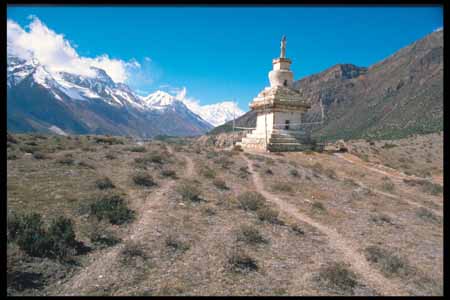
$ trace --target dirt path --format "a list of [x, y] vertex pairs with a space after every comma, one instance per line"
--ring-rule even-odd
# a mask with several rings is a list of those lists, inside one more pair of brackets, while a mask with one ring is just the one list
[[376, 164], [365, 162], [360, 159], [356, 156], [352, 154], [348, 153], [334, 153], [334, 156], [339, 158], [347, 162], [378, 173], [397, 180], [409, 179], [420, 180], [426, 180], [433, 181], [435, 180], [426, 179], [412, 175], [407, 175], [402, 172], [386, 166], [380, 164]]
[[363, 278], [365, 283], [370, 287], [376, 290], [383, 295], [409, 295], [390, 280], [386, 279], [379, 271], [371, 267], [363, 255], [357, 250], [357, 246], [353, 241], [349, 241], [343, 238], [334, 228], [330, 228], [324, 225], [319, 223], [308, 216], [298, 211], [298, 208], [291, 204], [282, 200], [275, 195], [265, 190], [264, 185], [260, 176], [253, 168], [251, 161], [244, 155], [241, 155], [247, 163], [250, 172], [251, 172], [253, 181], [256, 188], [267, 200], [276, 204], [282, 212], [291, 216], [299, 220], [307, 223], [315, 227], [327, 236], [331, 247], [337, 249], [342, 254], [344, 261], [350, 265], [353, 271], [357, 273]]
[[[122, 243], [116, 246], [99, 251], [93, 254], [92, 263], [84, 268], [61, 287], [60, 291], [60, 295], [83, 295], [87, 291], [102, 287], [102, 283], [109, 274], [108, 272], [113, 264], [117, 261], [119, 253], [124, 246], [126, 242], [133, 241], [138, 241], [145, 244], [149, 231], [152, 231], [154, 227], [152, 223], [153, 222], [152, 214], [165, 199], [166, 194], [175, 187], [176, 181], [172, 180], [162, 183], [158, 189], [149, 193], [145, 200], [143, 205], [138, 212], [138, 220], [132, 224], [129, 233]], [[186, 162], [186, 171], [182, 177], [190, 178], [194, 173], [194, 164], [191, 158], [185, 155], [182, 155]], [[128, 198], [136, 200], [137, 194], [135, 191], [128, 191]], [[170, 154], [174, 154], [172, 148], [168, 146], [167, 149]]]
[[[413, 179], [417, 179], [422, 180], [424, 179], [414, 176], [409, 176], [407, 175], [389, 168], [385, 167], [386, 171], [381, 170], [377, 168], [371, 166], [355, 157], [355, 156], [350, 154], [346, 155], [338, 153], [335, 153], [334, 156], [342, 159], [352, 164], [381, 174], [397, 180], [397, 181], [401, 180], [402, 183], [404, 178]], [[366, 186], [360, 181], [355, 181], [358, 185], [364, 188], [369, 188], [374, 192], [381, 195], [394, 199], [402, 201], [407, 203], [418, 208], [423, 208], [431, 211], [442, 218], [443, 214], [442, 210], [438, 210], [428, 207], [417, 202], [407, 198], [404, 196], [398, 196], [390, 193], [384, 192], [374, 188], [370, 188]], [[442, 207], [442, 203], [433, 202], [436, 206]], [[403, 191], [409, 194], [410, 192]]]

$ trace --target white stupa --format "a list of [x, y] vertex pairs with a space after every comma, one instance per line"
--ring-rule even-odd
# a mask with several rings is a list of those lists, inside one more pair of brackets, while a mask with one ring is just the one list
[[291, 60], [286, 57], [286, 39], [283, 35], [281, 42], [281, 50], [280, 57], [272, 60], [273, 68], [268, 75], [271, 87], [267, 87], [257, 95], [250, 104], [250, 108], [256, 111], [257, 115], [256, 129], [243, 138], [239, 145], [245, 149], [249, 149], [273, 151], [299, 151], [308, 149], [308, 145], [302, 144], [301, 139], [304, 135], [300, 129], [303, 115], [311, 106], [310, 101], [302, 96], [299, 91], [293, 88], [293, 72], [290, 70]]

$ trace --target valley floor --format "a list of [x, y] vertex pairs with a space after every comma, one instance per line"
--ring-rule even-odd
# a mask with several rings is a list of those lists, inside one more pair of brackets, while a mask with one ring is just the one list
[[[7, 189], [8, 203], [8, 294], [13, 295], [443, 295], [443, 162], [442, 135], [434, 134], [395, 141], [352, 141], [349, 153], [252, 153], [220, 149], [200, 144], [192, 139], [173, 139], [137, 144], [130, 139], [117, 137], [73, 136], [8, 135]], [[72, 220], [76, 238], [87, 250], [54, 256], [32, 254], [19, 234], [12, 231], [13, 217], [38, 212], [42, 217], [43, 227], [50, 226], [58, 215]], [[127, 207], [111, 205], [99, 213], [99, 203], [112, 197], [121, 198]]]

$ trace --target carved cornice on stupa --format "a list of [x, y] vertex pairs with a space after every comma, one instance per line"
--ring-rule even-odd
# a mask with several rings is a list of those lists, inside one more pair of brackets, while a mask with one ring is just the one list
[[269, 109], [273, 110], [274, 109], [294, 111], [305, 111], [311, 107], [311, 103], [308, 99], [303, 97], [300, 92], [294, 89], [287, 87], [279, 86], [275, 86], [277, 87], [267, 88], [262, 91], [255, 97], [250, 105], [250, 109], [260, 110]]

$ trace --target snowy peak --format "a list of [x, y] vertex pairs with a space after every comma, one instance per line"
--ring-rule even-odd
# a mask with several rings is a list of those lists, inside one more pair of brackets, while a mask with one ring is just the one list
[[140, 98], [142, 99], [142, 100], [148, 108], [153, 109], [162, 110], [177, 105], [182, 104], [182, 102], [178, 100], [173, 96], [165, 92], [159, 90], [153, 93], [152, 93], [145, 97]]
[[233, 119], [234, 118], [238, 118], [245, 113], [239, 108], [235, 102], [229, 101], [225, 101], [219, 103], [208, 105], [201, 106], [197, 105], [192, 105], [187, 104], [190, 109], [199, 115], [205, 120], [214, 126], [218, 126], [223, 124]]

